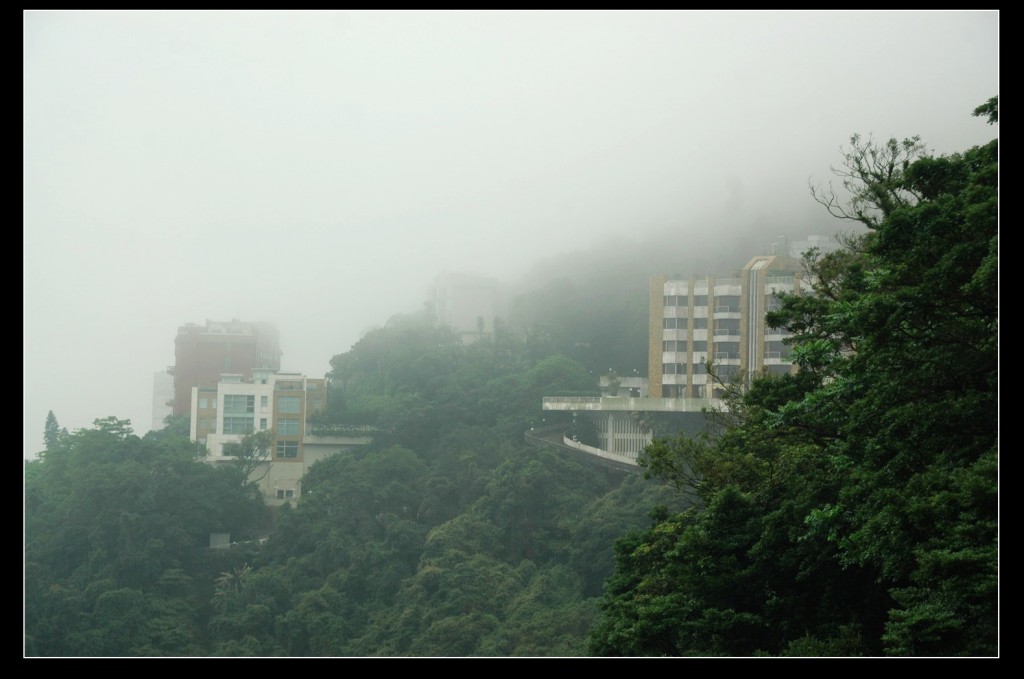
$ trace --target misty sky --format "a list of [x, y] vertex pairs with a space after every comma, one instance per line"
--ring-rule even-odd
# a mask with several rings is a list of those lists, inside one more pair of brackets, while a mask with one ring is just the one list
[[998, 12], [411, 12], [207, 12], [24, 12], [24, 446], [26, 457], [42, 449], [42, 430], [48, 409], [71, 431], [108, 415], [131, 419], [138, 435], [150, 430], [153, 373], [173, 364], [175, 329], [184, 323], [217, 320], [273, 321], [281, 330], [282, 368], [322, 378], [332, 358], [391, 315], [422, 309], [432, 279], [441, 271], [469, 271], [512, 282], [540, 259], [597, 245], [610, 236], [636, 239], [655, 232], [698, 245], [764, 225], [774, 239], [781, 219], [793, 237], [817, 232], [807, 215], [821, 216], [808, 191], [809, 177], [824, 183], [851, 132], [902, 137], [918, 134], [937, 153], [959, 151], [998, 134], [970, 112], [998, 92]]

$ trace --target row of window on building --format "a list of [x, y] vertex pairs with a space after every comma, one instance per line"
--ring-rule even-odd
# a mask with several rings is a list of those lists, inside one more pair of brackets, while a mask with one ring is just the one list
[[[243, 435], [253, 433], [257, 430], [254, 417], [247, 415], [240, 416], [234, 415], [224, 415], [223, 420], [223, 434], [239, 434]], [[278, 418], [274, 429], [276, 434], [280, 436], [299, 436], [303, 433], [301, 423], [298, 418]], [[217, 433], [217, 417], [209, 418], [199, 417], [198, 428], [208, 433]], [[259, 418], [258, 431], [265, 431], [268, 427], [268, 418]]]
[[[738, 312], [740, 305], [740, 295], [717, 295], [713, 298], [716, 312]], [[686, 295], [664, 295], [662, 304], [666, 307], [688, 307], [690, 302], [691, 297]], [[706, 293], [702, 295], [694, 295], [692, 298], [694, 307], [697, 308], [707, 307], [709, 303], [709, 297]]]

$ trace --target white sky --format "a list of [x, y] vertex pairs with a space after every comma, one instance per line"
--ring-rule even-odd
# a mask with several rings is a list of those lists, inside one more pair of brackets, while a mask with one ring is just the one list
[[431, 281], [441, 270], [478, 272], [511, 282], [543, 258], [615, 236], [635, 237], [670, 226], [681, 241], [723, 237], [754, 225], [766, 213], [793, 222], [793, 236], [814, 232], [802, 224], [818, 207], [809, 199], [808, 178], [824, 182], [851, 132], [902, 137], [918, 134], [936, 153], [959, 151], [998, 134], [970, 112], [998, 92], [998, 12], [973, 12], [593, 12], [251, 12], [27, 11], [24, 15], [24, 442], [26, 458], [39, 450], [48, 409], [71, 431], [108, 415], [131, 419], [140, 436], [150, 428], [153, 373], [173, 364], [176, 327], [213, 320], [273, 321], [281, 330], [284, 369], [319, 376], [368, 329], [392, 315], [421, 309]]

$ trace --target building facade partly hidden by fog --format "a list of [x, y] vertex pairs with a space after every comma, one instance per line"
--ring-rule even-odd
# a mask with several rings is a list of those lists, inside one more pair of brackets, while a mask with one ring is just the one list
[[777, 293], [800, 293], [803, 289], [801, 264], [793, 258], [779, 255], [763, 255], [752, 258], [736, 277], [720, 278], [709, 277], [681, 279], [658, 275], [651, 279], [650, 290], [648, 388], [651, 395], [667, 398], [719, 398], [722, 390], [707, 370], [707, 362], [711, 360], [718, 378], [726, 382], [738, 373], [749, 375], [766, 371], [772, 374], [790, 373], [796, 368], [788, 362], [789, 348], [783, 341], [791, 334], [782, 329], [766, 327], [765, 313], [780, 306]]
[[166, 417], [172, 414], [172, 408], [174, 400], [174, 383], [172, 375], [165, 370], [154, 373], [153, 387], [152, 420], [151, 430], [158, 431], [164, 428]]
[[280, 369], [281, 355], [278, 332], [271, 323], [251, 323], [234, 320], [227, 322], [216, 322], [207, 320], [204, 326], [192, 323], [179, 326], [175, 340], [175, 365], [167, 369], [173, 377], [174, 391], [172, 411], [174, 415], [189, 415], [192, 389], [196, 387], [213, 387], [217, 385], [221, 374], [237, 374], [251, 380], [254, 371], [276, 371]]
[[449, 327], [462, 338], [463, 343], [470, 343], [485, 335], [493, 335], [495, 319], [501, 315], [501, 294], [496, 280], [478, 275], [457, 273], [442, 273], [436, 277], [431, 290], [431, 301], [437, 321], [441, 325]]
[[313, 463], [328, 456], [369, 443], [371, 438], [367, 429], [319, 426], [309, 421], [327, 405], [327, 382], [323, 379], [308, 378], [299, 373], [254, 370], [250, 379], [238, 374], [221, 374], [214, 386], [194, 386], [191, 391], [190, 438], [206, 447], [205, 461], [212, 464], [237, 464], [228, 443], [240, 443], [245, 435], [263, 431], [271, 432], [269, 454], [254, 466], [249, 478], [257, 482], [268, 504], [282, 504], [302, 495], [302, 478]]
[[685, 278], [660, 275], [650, 280], [648, 373], [646, 384], [628, 385], [617, 377], [610, 393], [607, 379], [603, 380], [601, 397], [544, 397], [543, 410], [573, 412], [574, 422], [582, 416], [596, 429], [596, 445], [589, 445], [564, 435], [563, 445], [619, 464], [634, 465], [653, 436], [653, 425], [659, 418], [674, 417], [673, 427], [695, 433], [702, 425], [704, 408], [722, 408], [722, 386], [708, 370], [709, 360], [718, 379], [727, 383], [736, 374], [750, 375], [759, 373], [784, 374], [797, 370], [788, 360], [790, 347], [783, 342], [791, 334], [783, 329], [767, 327], [765, 314], [779, 305], [778, 293], [804, 294], [809, 288], [800, 261], [783, 255], [761, 255], [752, 258], [736, 275], [718, 278], [709, 276]]
[[842, 246], [840, 242], [835, 236], [809, 235], [802, 239], [790, 241], [786, 241], [789, 256], [800, 260], [806, 252], [812, 249], [816, 249], [819, 254], [825, 254], [838, 250]]

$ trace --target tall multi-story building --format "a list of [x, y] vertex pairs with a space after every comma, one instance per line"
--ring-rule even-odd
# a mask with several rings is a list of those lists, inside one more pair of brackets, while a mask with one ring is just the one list
[[801, 291], [800, 264], [792, 258], [779, 255], [763, 255], [752, 258], [737, 276], [725, 278], [710, 277], [681, 279], [659, 276], [652, 278], [650, 290], [648, 387], [651, 395], [666, 398], [717, 398], [721, 390], [707, 370], [709, 358], [720, 381], [727, 381], [738, 372], [749, 374], [765, 371], [776, 375], [796, 370], [787, 360], [789, 348], [783, 341], [789, 334], [782, 329], [766, 327], [765, 313], [778, 306], [777, 293], [792, 293]]
[[245, 435], [260, 431], [270, 432], [271, 440], [267, 457], [251, 472], [250, 479], [258, 481], [265, 498], [272, 504], [298, 498], [301, 494], [301, 480], [314, 462], [341, 451], [370, 443], [369, 432], [343, 428], [318, 428], [310, 422], [310, 417], [326, 408], [327, 388], [326, 380], [309, 378], [297, 373], [256, 370], [250, 380], [238, 374], [223, 374], [214, 387], [198, 386], [192, 387], [190, 437], [206, 446], [206, 461], [213, 464], [229, 464], [236, 461], [226, 443], [240, 443]]
[[191, 323], [179, 327], [175, 341], [175, 365], [168, 369], [174, 380], [173, 415], [189, 415], [192, 389], [196, 387], [215, 387], [222, 374], [237, 374], [251, 380], [254, 371], [276, 371], [280, 369], [280, 352], [277, 328], [268, 323], [248, 323], [235, 320], [228, 322], [214, 322], [208, 320], [204, 326]]
[[163, 429], [165, 425], [165, 418], [172, 414], [172, 407], [174, 400], [174, 387], [172, 374], [164, 371], [154, 373], [151, 429], [155, 431]]
[[677, 420], [692, 431], [702, 418], [701, 413], [705, 407], [721, 407], [722, 385], [738, 373], [750, 375], [764, 371], [777, 375], [797, 370], [788, 360], [787, 330], [768, 327], [764, 315], [779, 305], [778, 293], [802, 293], [807, 286], [801, 276], [802, 266], [796, 259], [781, 255], [761, 255], [752, 258], [735, 276], [719, 278], [709, 276], [688, 278], [656, 276], [650, 282], [648, 381], [628, 390], [617, 388], [599, 397], [544, 397], [542, 408], [551, 411], [573, 411], [573, 418], [584, 417], [595, 426], [598, 446], [589, 446], [564, 436], [564, 445], [625, 465], [633, 465], [653, 436], [651, 422], [663, 413], [688, 414]]

